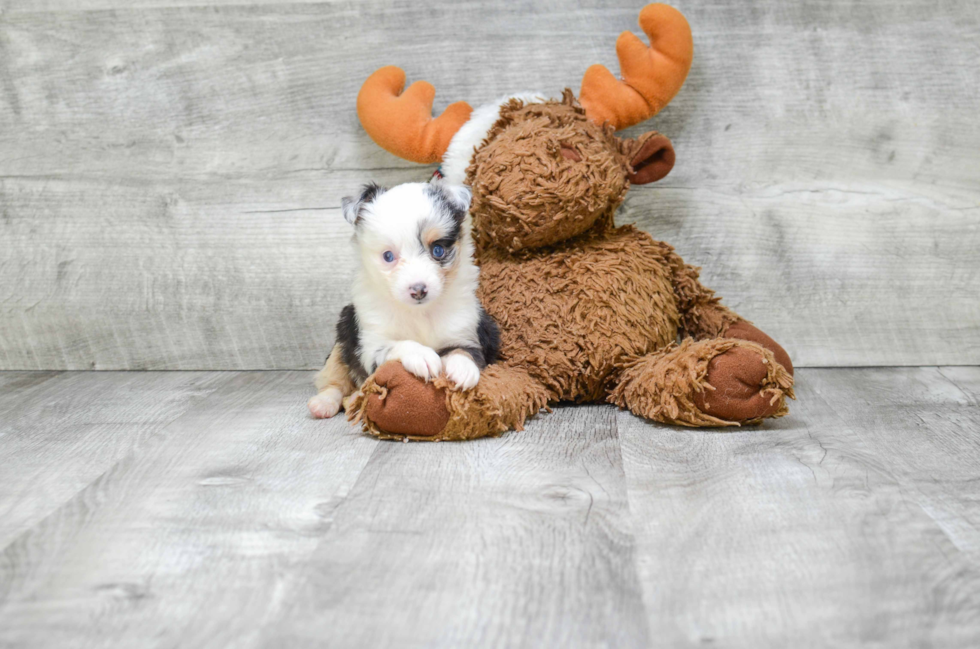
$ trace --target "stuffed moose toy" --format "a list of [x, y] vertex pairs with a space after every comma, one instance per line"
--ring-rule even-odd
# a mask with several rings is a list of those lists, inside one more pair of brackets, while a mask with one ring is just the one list
[[699, 279], [699, 268], [686, 264], [671, 247], [630, 226], [614, 226], [614, 215], [632, 184], [653, 183], [669, 174], [676, 156], [669, 138], [654, 131], [626, 140], [613, 133], [654, 116], [680, 91], [694, 55], [691, 31], [684, 16], [668, 5], [650, 4], [640, 12], [639, 24], [650, 40], [650, 47], [628, 31], [616, 41], [623, 81], [598, 64], [587, 69], [578, 99], [566, 88], [561, 99], [549, 100], [533, 94], [516, 95], [474, 110], [465, 102], [451, 104], [437, 119], [431, 115], [434, 87], [420, 80], [403, 91], [406, 74], [397, 67], [380, 68], [365, 81], [357, 99], [358, 118], [374, 142], [393, 154], [418, 163], [442, 163], [433, 181], [469, 185], [473, 194], [469, 218], [480, 272], [479, 298], [501, 329], [500, 359], [484, 371], [476, 388], [456, 391], [441, 377], [427, 383], [408, 373], [396, 360], [382, 365], [347, 403], [348, 417], [380, 437], [434, 440], [470, 439], [522, 428], [525, 419], [557, 401], [609, 402], [655, 421], [688, 426], [733, 426], [786, 415], [785, 397], [793, 397], [793, 368], [788, 354], [773, 339], [730, 310]]

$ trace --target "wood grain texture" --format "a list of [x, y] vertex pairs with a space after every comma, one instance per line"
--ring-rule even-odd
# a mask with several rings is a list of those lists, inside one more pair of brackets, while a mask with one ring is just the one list
[[[552, 93], [578, 85], [585, 67], [597, 61], [615, 68], [614, 37], [636, 23], [637, 2], [531, 3], [411, 2], [407, 0], [195, 6], [160, 7], [158, 2], [6, 0], [0, 23], [0, 369], [193, 369], [316, 368], [330, 346], [335, 316], [346, 301], [352, 258], [338, 211], [340, 198], [368, 179], [390, 184], [427, 178], [428, 172], [380, 151], [357, 125], [352, 103], [362, 80], [379, 65], [394, 63], [437, 86], [436, 110], [460, 98], [476, 104], [529, 87]], [[678, 165], [667, 180], [632, 191], [619, 222], [635, 222], [703, 268], [705, 283], [787, 347], [798, 365], [980, 364], [980, 136], [974, 121], [980, 98], [980, 8], [971, 0], [801, 3], [755, 0], [735, 4], [676, 2], [694, 27], [696, 55], [689, 81], [669, 108], [645, 125], [670, 135], [678, 152]]]
[[797, 385], [798, 401], [790, 416], [763, 428], [713, 434], [649, 424], [624, 413], [619, 420], [625, 470], [636, 538], [639, 571], [644, 584], [651, 635], [671, 646], [781, 647], [798, 646], [976, 647], [980, 639], [980, 509], [976, 486], [980, 480], [978, 368], [910, 369], [802, 370]]
[[465, 443], [423, 444], [382, 443], [345, 501], [336, 511], [334, 528], [313, 554], [307, 567], [296, 574], [299, 583], [283, 605], [284, 615], [262, 637], [266, 646], [460, 647], [465, 646], [550, 647], [596, 646], [639, 647], [649, 645], [640, 586], [636, 578], [628, 511], [613, 408], [564, 408], [531, 423], [523, 434]]
[[65, 373], [58, 375], [11, 373], [14, 381], [0, 383], [0, 467], [4, 467], [0, 488], [0, 548], [5, 547], [87, 486], [127, 455], [148, 442], [164, 427], [213, 391], [226, 379], [221, 374], [181, 373], [138, 374], [137, 373]]
[[[323, 422], [310, 419], [304, 405], [311, 378], [308, 372], [228, 374], [218, 389], [112, 465], [83, 490], [5, 547], [0, 555], [0, 646], [66, 647], [73, 646], [252, 646], [255, 634], [276, 614], [286, 574], [304, 562], [330, 527], [334, 511], [354, 483], [378, 442], [349, 427], [342, 419]], [[133, 380], [159, 384], [158, 375], [135, 374]], [[101, 440], [107, 448], [122, 442], [104, 431]], [[85, 373], [81, 379], [97, 383], [101, 374]], [[18, 475], [24, 459], [6, 467]], [[58, 458], [51, 458], [49, 471], [59, 471]]]
[[[465, 443], [409, 444], [375, 441], [340, 420], [314, 421], [304, 412], [310, 373], [1, 373], [0, 490], [4, 503], [34, 501], [36, 513], [16, 536], [0, 539], [0, 647], [532, 646], [917, 647], [976, 647], [980, 637], [980, 368], [800, 369], [797, 407], [788, 418], [735, 432], [685, 430], [653, 424], [606, 406], [562, 407], [533, 419], [525, 432]], [[76, 491], [53, 489], [59, 474], [88, 484]], [[36, 435], [36, 456], [21, 450]], [[162, 422], [168, 402], [175, 417]]]
[[141, 9], [154, 8], [167, 9], [189, 7], [255, 6], [283, 4], [323, 4], [329, 2], [336, 4], [343, 4], [349, 0], [3, 0], [0, 4], [0, 9], [10, 14], [15, 13], [55, 12], [64, 13], [75, 11], [108, 10]]

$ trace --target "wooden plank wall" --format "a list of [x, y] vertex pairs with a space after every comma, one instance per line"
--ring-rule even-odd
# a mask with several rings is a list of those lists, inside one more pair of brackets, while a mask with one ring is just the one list
[[[338, 310], [346, 303], [352, 259], [339, 199], [367, 179], [389, 184], [427, 178], [429, 172], [379, 150], [362, 131], [353, 111], [361, 80], [380, 65], [393, 63], [437, 85], [436, 110], [460, 98], [475, 104], [515, 90], [577, 88], [586, 66], [597, 61], [616, 69], [614, 41], [621, 29], [635, 29], [640, 2], [416, 2], [405, 0], [315, 3], [85, 0], [0, 0], [0, 369], [186, 369], [313, 368], [323, 361]], [[645, 125], [670, 135], [678, 152], [678, 166], [664, 182], [632, 190], [619, 222], [636, 221], [656, 237], [672, 243], [735, 308], [784, 343], [800, 366], [980, 364], [980, 5], [973, 0], [798, 3], [793, 0], [675, 0], [694, 28], [696, 57], [688, 82], [669, 108]]]

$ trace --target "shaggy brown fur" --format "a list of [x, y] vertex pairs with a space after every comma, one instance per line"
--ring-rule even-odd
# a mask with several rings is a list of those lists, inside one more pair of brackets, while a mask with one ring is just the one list
[[[408, 373], [399, 363], [387, 363], [362, 388], [363, 393], [348, 407], [349, 418], [355, 421], [362, 420], [365, 430], [384, 439], [447, 440], [461, 440], [501, 434], [509, 430], [522, 430], [525, 420], [547, 406], [549, 399], [547, 390], [520, 368], [497, 364], [489, 366], [482, 374], [478, 386], [466, 392], [452, 390], [450, 385], [442, 376], [431, 383], [424, 383]], [[445, 408], [429, 408], [433, 396], [444, 401]], [[389, 394], [397, 392], [399, 401], [393, 404], [388, 401]], [[425, 406], [406, 409], [408, 402]]]
[[673, 150], [665, 137], [651, 132], [635, 140], [620, 140], [610, 128], [593, 125], [567, 89], [561, 101], [524, 105], [515, 100], [503, 107], [501, 116], [475, 154], [467, 173], [473, 192], [472, 217], [481, 273], [480, 298], [501, 329], [501, 361], [485, 371], [475, 389], [463, 393], [450, 389], [444, 380], [424, 384], [396, 364], [387, 364], [368, 380], [348, 413], [377, 436], [419, 439], [469, 439], [521, 428], [526, 419], [548, 404], [559, 401], [607, 401], [656, 421], [691, 426], [735, 426], [786, 414], [785, 397], [792, 396], [792, 364], [780, 345], [727, 308], [699, 280], [699, 269], [686, 264], [671, 247], [630, 226], [614, 228], [613, 217], [634, 178], [637, 183], [663, 177], [673, 163]]
[[677, 337], [679, 317], [664, 249], [654, 244], [649, 236], [629, 226], [609, 231], [599, 230], [553, 247], [511, 254], [496, 250], [480, 252], [481, 280], [479, 295], [488, 313], [497, 321], [501, 331], [501, 359], [506, 364], [521, 367], [548, 389], [551, 400], [595, 401], [603, 399], [616, 372], [633, 359], [671, 344]]
[[[781, 416], [786, 413], [783, 394], [791, 394], [792, 376], [774, 360], [772, 352], [753, 343], [729, 338], [698, 341], [688, 338], [679, 345], [672, 345], [656, 353], [639, 358], [627, 367], [620, 380], [608, 397], [608, 401], [651, 419], [686, 426], [727, 426], [756, 422], [767, 416]], [[736, 382], [719, 390], [707, 381], [710, 364], [730, 357], [736, 364], [743, 363], [756, 371], [750, 386]], [[761, 365], [751, 362], [757, 354], [764, 360]], [[748, 352], [742, 359], [733, 352]], [[650, 385], [661, 386], [657, 391], [649, 390]], [[709, 407], [714, 399], [718, 402], [716, 408]]]
[[467, 182], [473, 193], [471, 212], [474, 217], [474, 234], [478, 249], [498, 246], [509, 252], [553, 244], [581, 234], [598, 222], [604, 226], [611, 225], [614, 210], [623, 200], [629, 185], [624, 173], [629, 161], [619, 150], [618, 141], [609, 127], [602, 128], [589, 121], [583, 111], [574, 109], [574, 98], [567, 89], [561, 102], [525, 105], [514, 99], [502, 108], [500, 118], [474, 156], [467, 173]]

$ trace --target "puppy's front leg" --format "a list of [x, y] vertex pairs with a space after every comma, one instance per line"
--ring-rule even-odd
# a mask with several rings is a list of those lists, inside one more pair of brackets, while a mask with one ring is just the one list
[[461, 348], [456, 348], [443, 354], [443, 364], [447, 378], [454, 383], [455, 387], [460, 390], [468, 390], [478, 385], [481, 369], [481, 364], [485, 366], [482, 353], [477, 349]]
[[414, 341], [407, 340], [396, 342], [388, 348], [384, 361], [399, 360], [407, 371], [426, 381], [439, 375], [442, 369], [442, 361], [439, 355], [431, 348]]

